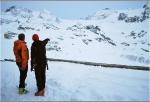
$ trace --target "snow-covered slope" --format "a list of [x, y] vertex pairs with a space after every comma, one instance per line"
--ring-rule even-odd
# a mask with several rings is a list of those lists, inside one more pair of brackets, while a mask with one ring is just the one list
[[[2, 52], [2, 59], [6, 59], [7, 51], [11, 52], [9, 54], [10, 59], [15, 59], [12, 51], [13, 45], [13, 41], [16, 40], [19, 33], [24, 33], [26, 36], [26, 41], [30, 51], [32, 40], [32, 35], [36, 33], [39, 34], [41, 40], [46, 38], [50, 38], [52, 40], [46, 45], [47, 51], [47, 58], [55, 58], [75, 60], [97, 62], [102, 63], [123, 64], [132, 65], [136, 65], [149, 66], [150, 62], [149, 49], [150, 45], [149, 38], [149, 28], [150, 30], [149, 23], [149, 7], [147, 3], [143, 8], [139, 9], [135, 9], [121, 10], [123, 11], [117, 10], [112, 10], [108, 9], [101, 10], [97, 12], [83, 20], [68, 20], [60, 18], [55, 17], [51, 12], [47, 10], [41, 11], [31, 11], [25, 8], [18, 6], [14, 6], [9, 8], [4, 12], [1, 13], [1, 20], [0, 18], [2, 28], [1, 35], [2, 49], [1, 54]], [[9, 46], [6, 48], [5, 46]]]
[[15, 86], [18, 86], [19, 82], [19, 71], [15, 63], [11, 62], [2, 62], [1, 77], [1, 101], [150, 101], [149, 96], [150, 89], [149, 88], [149, 71], [133, 70], [126, 69], [110, 68], [99, 67], [82, 65], [69, 63], [57, 62], [49, 62], [49, 70], [46, 70], [46, 79], [45, 96], [43, 97], [38, 96], [38, 97], [34, 96], [34, 94], [37, 90], [35, 77], [34, 73], [29, 70], [28, 71], [26, 82], [27, 84], [26, 89], [30, 91], [29, 93], [25, 95], [21, 95], [17, 94], [18, 90], [19, 89]]

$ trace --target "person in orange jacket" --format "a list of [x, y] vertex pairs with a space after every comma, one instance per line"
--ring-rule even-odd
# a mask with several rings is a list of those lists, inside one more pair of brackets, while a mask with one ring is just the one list
[[19, 69], [20, 73], [20, 78], [19, 89], [18, 93], [21, 94], [25, 94], [29, 92], [29, 91], [25, 89], [26, 83], [25, 85], [25, 80], [27, 76], [28, 67], [29, 53], [25, 40], [25, 35], [22, 33], [18, 35], [18, 40], [14, 41], [14, 45], [13, 49], [16, 60], [16, 63]]

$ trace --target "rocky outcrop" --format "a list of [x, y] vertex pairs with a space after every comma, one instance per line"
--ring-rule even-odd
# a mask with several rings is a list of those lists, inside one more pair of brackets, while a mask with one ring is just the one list
[[17, 29], [20, 30], [35, 30], [35, 28], [29, 27], [24, 27], [20, 25], [19, 26]]
[[150, 1], [149, 1], [142, 7], [144, 8], [144, 12], [142, 13], [142, 17], [141, 21], [143, 21], [149, 18], [150, 18]]
[[4, 34], [4, 38], [9, 39], [11, 39], [17, 35], [19, 34], [12, 32], [9, 31]]
[[144, 10], [145, 11], [141, 12], [141, 15], [136, 16], [138, 15], [136, 15], [132, 17], [127, 17], [129, 16], [125, 13], [120, 13], [118, 17], [118, 20], [122, 20], [126, 22], [127, 23], [131, 23], [142, 22], [147, 19], [150, 18], [150, 2], [148, 2], [143, 6]]
[[5, 19], [4, 19], [0, 18], [0, 22], [1, 26], [3, 24], [8, 24], [14, 21], [11, 20]]

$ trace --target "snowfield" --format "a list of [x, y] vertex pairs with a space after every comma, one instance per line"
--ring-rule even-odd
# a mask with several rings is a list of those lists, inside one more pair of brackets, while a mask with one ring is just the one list
[[[1, 69], [1, 100], [4, 101], [150, 101], [149, 92], [150, 92], [149, 83], [150, 82], [149, 75], [149, 71], [133, 70], [129, 69], [109, 68], [90, 66], [83, 65], [70, 63], [60, 62], [48, 62], [49, 66], [49, 70], [46, 71], [46, 86], [45, 90], [46, 90], [44, 98], [43, 96], [35, 97], [34, 94], [37, 90], [34, 72], [31, 72], [29, 67], [26, 83], [28, 84], [26, 88], [30, 91], [29, 93], [25, 95], [21, 95], [17, 94], [19, 88], [15, 87], [19, 84], [19, 72], [18, 68], [14, 62], [2, 62]], [[28, 64], [29, 66], [30, 68], [30, 64]]]

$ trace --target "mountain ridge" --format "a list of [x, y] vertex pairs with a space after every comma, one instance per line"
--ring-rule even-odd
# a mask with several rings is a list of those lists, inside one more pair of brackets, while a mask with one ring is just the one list
[[[102, 19], [92, 19], [86, 20], [82, 19], [76, 20], [68, 20], [55, 17], [52, 13], [46, 10], [42, 11], [34, 11], [28, 12], [28, 9], [21, 7], [26, 13], [33, 16], [21, 16], [17, 13], [17, 16], [10, 13], [12, 11], [8, 9], [6, 13], [1, 13], [2, 16], [0, 20], [2, 28], [1, 37], [4, 42], [11, 39], [16, 39], [19, 33], [26, 33], [27, 38], [31, 38], [31, 34], [36, 33], [40, 35], [42, 39], [46, 37], [52, 38], [52, 40], [46, 47], [48, 52], [48, 56], [52, 56], [53, 58], [57, 58], [76, 59], [75, 54], [81, 57], [76, 58], [84, 61], [101, 62], [108, 63], [110, 60], [110, 63], [121, 63], [114, 60], [113, 61], [110, 59], [116, 59], [120, 60], [127, 59], [129, 63], [134, 62], [131, 64], [137, 64], [137, 62], [141, 64], [148, 65], [150, 62], [150, 56], [148, 55], [149, 51], [149, 45], [150, 43], [148, 38], [149, 34], [148, 23], [149, 19], [149, 15], [147, 10], [149, 10], [149, 6], [143, 6], [145, 7], [137, 10], [127, 10], [132, 12], [112, 10], [108, 9], [104, 9], [103, 11], [109, 11], [107, 12], [96, 13], [97, 15], [100, 14], [99, 16], [103, 15]], [[126, 16], [126, 12], [129, 15], [134, 12], [137, 16]], [[30, 46], [31, 42], [30, 40], [26, 40], [28, 41]], [[139, 20], [135, 17], [140, 16]], [[18, 12], [16, 11], [13, 8], [13, 11]], [[96, 55], [93, 54], [95, 51]], [[101, 60], [101, 55], [103, 57]], [[20, 10], [19, 8], [19, 12], [21, 12]], [[145, 19], [141, 18], [145, 17]], [[132, 20], [135, 19], [137, 20]]]

